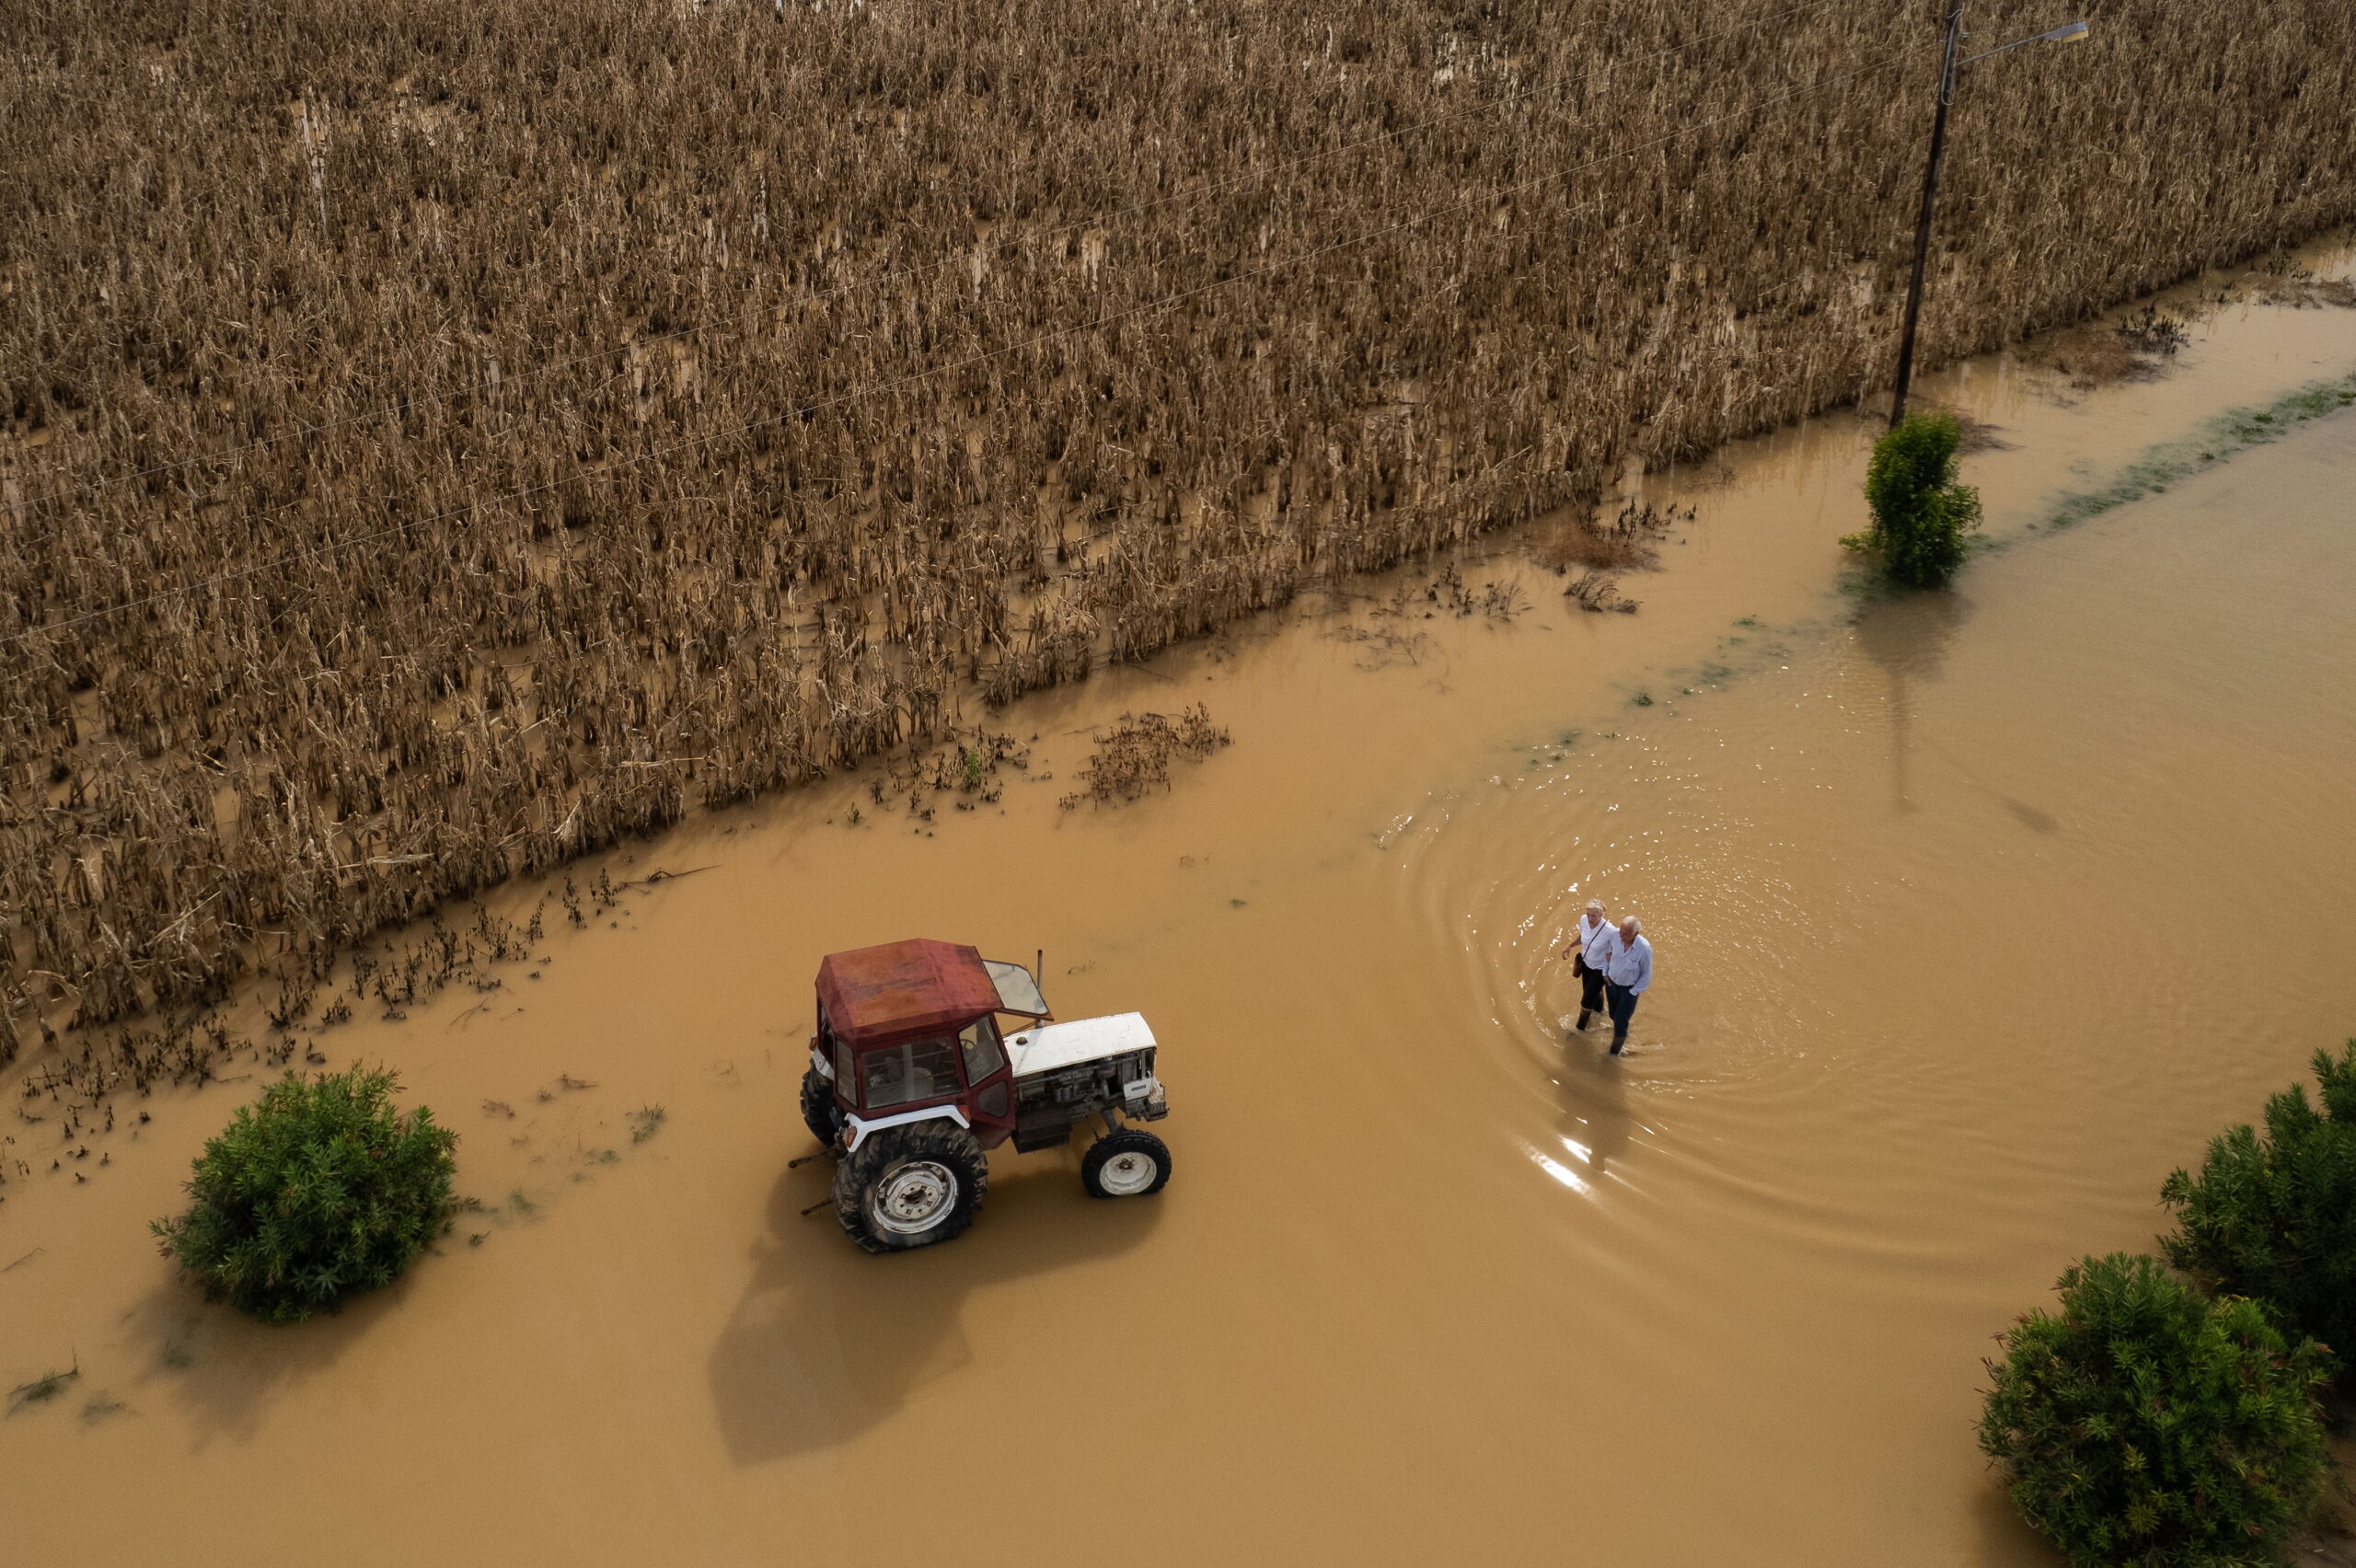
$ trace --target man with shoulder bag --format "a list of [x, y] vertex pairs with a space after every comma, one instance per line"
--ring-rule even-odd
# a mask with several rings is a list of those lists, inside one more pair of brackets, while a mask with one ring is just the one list
[[1562, 951], [1562, 956], [1572, 960], [1581, 985], [1581, 1002], [1576, 1030], [1585, 1032], [1594, 1015], [1607, 1011], [1603, 959], [1610, 940], [1616, 934], [1600, 900], [1590, 900], [1569, 943]]

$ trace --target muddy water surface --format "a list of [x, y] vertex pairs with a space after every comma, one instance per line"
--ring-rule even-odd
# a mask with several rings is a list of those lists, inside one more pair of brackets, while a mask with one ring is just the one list
[[[10, 1384], [76, 1362], [80, 1379], [0, 1424], [12, 1560], [208, 1562], [1009, 1562], [1105, 1553], [1144, 1562], [2046, 1563], [1987, 1482], [1970, 1435], [1987, 1341], [2080, 1252], [2149, 1244], [2158, 1182], [2356, 1026], [2354, 882], [2356, 414], [2341, 413], [2054, 537], [2027, 525], [2213, 412], [2356, 369], [2356, 313], [2266, 307], [2213, 318], [2165, 379], [2082, 394], [1996, 361], [1935, 385], [2015, 444], [1970, 460], [2001, 542], [1948, 596], [1865, 604], [1839, 591], [1866, 427], [1833, 419], [1653, 483], [1652, 499], [1693, 505], [1634, 617], [1580, 615], [1548, 574], [1501, 557], [1535, 607], [1510, 621], [1455, 617], [1403, 577], [1338, 613], [1300, 614], [1009, 712], [1042, 778], [925, 824], [851, 780], [701, 822], [612, 860], [615, 878], [708, 867], [550, 937], [539, 976], [329, 1033], [331, 1058], [386, 1060], [461, 1134], [461, 1186], [486, 1205], [395, 1289], [292, 1332], [246, 1325], [177, 1286], [144, 1240], [202, 1138], [260, 1079], [144, 1103], [155, 1119], [52, 1177], [53, 1127], [19, 1124], [1, 1233], [0, 1345]], [[1141, 1009], [1161, 1036], [1176, 1176], [1152, 1202], [1089, 1203], [1072, 1155], [999, 1156], [983, 1220], [954, 1246], [874, 1261], [803, 1207], [826, 1191], [793, 1112], [814, 967], [824, 951], [920, 933], [1045, 963], [1062, 1016]], [[1660, 965], [1624, 1062], [1561, 1029], [1575, 993], [1554, 949], [1588, 895], [1644, 915]], [[1138, 807], [1059, 811], [1094, 723], [1200, 699], [1235, 742]]]

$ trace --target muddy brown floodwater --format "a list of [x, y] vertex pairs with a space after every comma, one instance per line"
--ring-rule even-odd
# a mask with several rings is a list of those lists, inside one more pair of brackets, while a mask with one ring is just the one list
[[[616, 878], [710, 866], [550, 937], [537, 975], [328, 1033], [331, 1059], [386, 1061], [460, 1134], [460, 1184], [486, 1205], [399, 1285], [316, 1324], [272, 1332], [202, 1304], [151, 1251], [144, 1221], [175, 1206], [190, 1157], [260, 1078], [134, 1102], [155, 1118], [52, 1176], [53, 1127], [20, 1122], [0, 1221], [0, 1370], [12, 1385], [76, 1363], [78, 1381], [0, 1422], [12, 1562], [1031, 1562], [2043, 1564], [1973, 1447], [1981, 1355], [2079, 1253], [2149, 1245], [2160, 1179], [2356, 1027], [2356, 413], [2338, 412], [2064, 532], [2027, 526], [2217, 412], [2356, 371], [2356, 312], [2246, 305], [2209, 317], [2164, 378], [2081, 393], [2007, 360], [1935, 380], [2014, 444], [1969, 459], [2000, 544], [1948, 595], [1865, 604], [1840, 592], [1868, 423], [1831, 418], [1652, 482], [1651, 499], [1692, 505], [1635, 616], [1582, 615], [1505, 549], [1471, 575], [1519, 578], [1535, 607], [1515, 619], [1373, 615], [1402, 577], [1341, 613], [1296, 613], [1008, 712], [1041, 774], [988, 807], [918, 823], [849, 778], [700, 821], [609, 861]], [[1090, 1203], [1069, 1155], [998, 1156], [987, 1212], [955, 1245], [874, 1260], [803, 1207], [826, 1191], [793, 1109], [816, 961], [828, 951], [923, 933], [1045, 963], [1063, 1016], [1141, 1009], [1161, 1036], [1175, 1178], [1154, 1201]], [[1626, 1061], [1562, 1033], [1574, 989], [1553, 948], [1589, 894], [1645, 916], [1660, 967]], [[1203, 700], [1235, 742], [1135, 807], [1059, 811], [1093, 723]]]

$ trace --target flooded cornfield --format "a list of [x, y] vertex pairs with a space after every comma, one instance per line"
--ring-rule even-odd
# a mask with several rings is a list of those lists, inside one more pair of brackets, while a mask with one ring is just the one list
[[[384, 17], [329, 0], [29, 0], [14, 13], [0, 91], [0, 1058], [56, 1031], [200, 1003], [255, 972], [297, 991], [342, 949], [445, 905], [684, 819], [948, 735], [962, 711], [1137, 661], [1325, 586], [1598, 499], [1632, 464], [1657, 468], [1874, 394], [1891, 375], [1929, 122], [1936, 16], [1894, 0], [1817, 0], [1713, 12], [1663, 0], [1582, 0], [1576, 13], [1453, 0], [985, 5], [415, 0]], [[2092, 35], [1961, 94], [1921, 346], [1927, 365], [2000, 347], [2213, 267], [2262, 261], [2356, 216], [2345, 109], [2356, 97], [2356, 13], [2340, 0], [2272, 0], [2263, 26], [2193, 0], [2106, 0]], [[2051, 20], [2013, 0], [1974, 28]]]
[[[1134, 1562], [2038, 1565], [2058, 1562], [2006, 1505], [1972, 1438], [1992, 1341], [2080, 1254], [2150, 1246], [2160, 1181], [2356, 1028], [2356, 649], [2346, 634], [2356, 589], [2356, 314], [2307, 297], [2350, 261], [2325, 249], [2268, 283], [2204, 282], [2162, 302], [2190, 331], [2165, 363], [2097, 385], [2050, 343], [1933, 377], [1923, 394], [1970, 414], [1991, 547], [1946, 595], [1866, 594], [1835, 541], [1865, 520], [1856, 485], [1877, 423], [1845, 411], [1627, 484], [1660, 568], [1620, 576], [1636, 614], [1591, 614], [1566, 594], [1542, 525], [996, 711], [986, 786], [901, 760], [724, 809], [486, 901], [530, 949], [402, 1008], [336, 974], [352, 1021], [291, 1032], [306, 1061], [386, 1063], [459, 1135], [458, 1185], [479, 1204], [401, 1282], [306, 1325], [271, 1330], [205, 1303], [155, 1254], [145, 1222], [175, 1208], [194, 1151], [277, 1068], [232, 1060], [221, 1083], [114, 1096], [110, 1129], [64, 1134], [40, 1093], [15, 1101], [0, 1220], [0, 1376], [75, 1375], [0, 1423], [13, 1560], [904, 1563], [1113, 1551]], [[823, 954], [916, 935], [1043, 961], [1048, 998], [1065, 1017], [1141, 1009], [1160, 1037], [1175, 1175], [1150, 1202], [1089, 1202], [1072, 1153], [996, 1154], [987, 1211], [955, 1245], [870, 1258], [836, 1228], [795, 1104]], [[1643, 917], [1660, 964], [1623, 1059], [1565, 1030], [1576, 987], [1556, 951], [1588, 897]], [[1196, 708], [1225, 733], [1132, 800], [1088, 797], [1080, 774], [1109, 724]], [[232, 998], [235, 1026], [267, 1041], [270, 993]]]

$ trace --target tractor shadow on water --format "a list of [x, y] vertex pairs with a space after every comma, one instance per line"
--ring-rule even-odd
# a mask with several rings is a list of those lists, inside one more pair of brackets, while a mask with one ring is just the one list
[[782, 1171], [768, 1198], [766, 1233], [753, 1250], [754, 1274], [709, 1358], [709, 1376], [720, 1432], [735, 1464], [754, 1465], [834, 1447], [890, 1418], [918, 1387], [967, 1367], [974, 1356], [959, 1323], [968, 1296], [979, 1289], [1117, 1255], [1138, 1244], [1157, 1225], [1164, 1199], [1092, 1201], [1080, 1189], [1074, 1155], [994, 1163], [987, 1205], [972, 1228], [956, 1240], [899, 1254], [869, 1256], [842, 1234], [829, 1206], [805, 1217], [798, 1212], [827, 1192], [827, 1166]]

